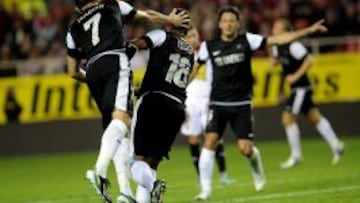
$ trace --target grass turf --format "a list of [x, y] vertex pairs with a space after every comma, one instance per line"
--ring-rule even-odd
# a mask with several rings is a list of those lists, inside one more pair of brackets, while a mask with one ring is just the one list
[[[215, 165], [213, 184], [213, 195], [209, 203], [257, 202], [296, 203], [312, 202], [310, 203], [360, 203], [360, 138], [352, 137], [345, 137], [346, 149], [344, 157], [339, 165], [333, 167], [330, 163], [332, 156], [328, 147], [323, 140], [303, 140], [304, 163], [290, 170], [279, 170], [279, 163], [289, 155], [286, 141], [262, 142], [258, 144], [262, 154], [268, 182], [265, 190], [259, 193], [255, 192], [253, 186], [249, 168], [246, 161], [239, 153], [235, 145], [226, 145], [226, 152], [228, 172], [236, 181], [235, 185], [225, 186], [219, 184], [217, 173], [217, 169]], [[85, 171], [95, 163], [97, 153], [93, 152], [73, 153], [0, 158], [0, 203], [86, 203], [101, 202], [91, 187], [84, 178]], [[159, 177], [166, 179], [168, 187], [164, 203], [185, 203], [194, 202], [193, 198], [199, 191], [198, 180], [189, 156], [188, 148], [177, 146], [171, 151], [171, 161], [164, 161], [160, 167]], [[111, 166], [109, 178], [114, 186], [110, 189], [115, 200], [117, 193], [117, 183]]]

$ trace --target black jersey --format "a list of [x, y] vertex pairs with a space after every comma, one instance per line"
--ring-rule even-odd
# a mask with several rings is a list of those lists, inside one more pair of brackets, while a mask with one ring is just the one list
[[254, 81], [251, 66], [251, 59], [253, 51], [263, 47], [266, 45], [266, 39], [260, 35], [257, 35], [249, 33], [244, 34], [239, 36], [231, 42], [225, 42], [218, 38], [202, 43], [199, 53], [199, 62], [202, 63], [209, 60], [211, 61], [211, 66], [206, 68], [212, 68], [211, 94], [210, 99], [211, 103], [215, 105], [240, 105], [248, 103], [251, 101], [251, 94]]
[[66, 40], [68, 49], [68, 54], [75, 58], [83, 58], [88, 59], [100, 53], [107, 51], [124, 49], [125, 43], [123, 32], [124, 23], [129, 20], [136, 14], [136, 10], [126, 2], [114, 0], [107, 0], [93, 6], [84, 11], [72, 24], [69, 29]]
[[[283, 74], [284, 78], [287, 75], [295, 73], [301, 66], [308, 55], [308, 51], [307, 50], [301, 43], [296, 41], [289, 44], [278, 46], [273, 47], [273, 56], [279, 60], [281, 62], [283, 70]], [[310, 87], [311, 85], [308, 77], [306, 73], [300, 77], [298, 81], [297, 81], [291, 85], [292, 88], [305, 87]]]
[[194, 59], [193, 51], [189, 44], [175, 35], [161, 30], [155, 30], [148, 33], [145, 38], [150, 47], [150, 55], [146, 71], [140, 90], [140, 96], [145, 94], [148, 92], [161, 92], [173, 97], [184, 103], [186, 96], [186, 92], [185, 90], [188, 83], [189, 76], [192, 70]]

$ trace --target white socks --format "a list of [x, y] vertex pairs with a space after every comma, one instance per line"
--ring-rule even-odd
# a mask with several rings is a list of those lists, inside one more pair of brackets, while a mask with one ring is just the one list
[[120, 193], [126, 194], [125, 195], [133, 197], [133, 194], [130, 187], [130, 181], [129, 183], [130, 173], [130, 159], [129, 161], [130, 140], [129, 138], [123, 138], [122, 142], [115, 155], [113, 159], [117, 175], [118, 185], [119, 183]]
[[285, 130], [288, 142], [290, 147], [291, 153], [291, 158], [296, 159], [301, 159], [302, 157], [301, 147], [300, 140], [300, 131], [298, 125], [295, 123], [292, 124], [287, 126], [286, 125]]
[[152, 170], [151, 168], [146, 162], [142, 161], [134, 161], [134, 162], [131, 168], [131, 172], [132, 178], [135, 182], [144, 187], [149, 191], [152, 191], [154, 184], [156, 180], [156, 171]]
[[255, 147], [253, 147], [252, 150], [253, 152], [251, 157], [247, 157], [247, 159], [251, 168], [251, 170], [253, 173], [260, 174], [264, 174], [263, 169], [261, 157], [259, 150]]
[[335, 133], [331, 125], [328, 120], [324, 117], [321, 117], [319, 122], [317, 123], [316, 128], [320, 134], [328, 143], [334, 152], [338, 146], [340, 142]]
[[205, 148], [203, 148], [200, 155], [199, 162], [200, 182], [201, 186], [201, 190], [202, 192], [211, 193], [211, 183], [213, 170], [215, 155], [215, 151], [210, 150]]
[[143, 187], [140, 185], [138, 185], [136, 192], [136, 199], [137, 203], [148, 203], [150, 199], [150, 191], [144, 187]]
[[125, 136], [128, 131], [128, 129], [124, 122], [119, 120], [113, 119], [110, 123], [109, 125], [104, 132], [104, 133], [102, 137], [100, 150], [96, 164], [95, 169], [96, 167], [96, 173], [100, 175], [101, 177], [106, 178], [107, 176], [107, 172], [108, 166], [110, 162], [114, 156], [117, 151], [120, 144], [122, 140]]

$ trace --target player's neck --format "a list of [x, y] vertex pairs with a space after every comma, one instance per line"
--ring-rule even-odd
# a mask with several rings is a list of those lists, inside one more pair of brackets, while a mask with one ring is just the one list
[[231, 42], [235, 40], [237, 38], [238, 34], [239, 33], [235, 33], [232, 35], [221, 35], [221, 40], [225, 42]]

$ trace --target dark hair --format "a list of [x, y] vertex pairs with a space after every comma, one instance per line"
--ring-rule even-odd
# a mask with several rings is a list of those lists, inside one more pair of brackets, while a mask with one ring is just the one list
[[236, 17], [236, 18], [239, 22], [241, 14], [239, 9], [237, 7], [233, 6], [226, 5], [226, 6], [221, 7], [218, 14], [218, 22], [219, 22], [221, 18], [224, 13], [233, 13]]
[[84, 6], [88, 3], [94, 1], [92, 0], [75, 0], [75, 3], [78, 8], [82, 8]]

